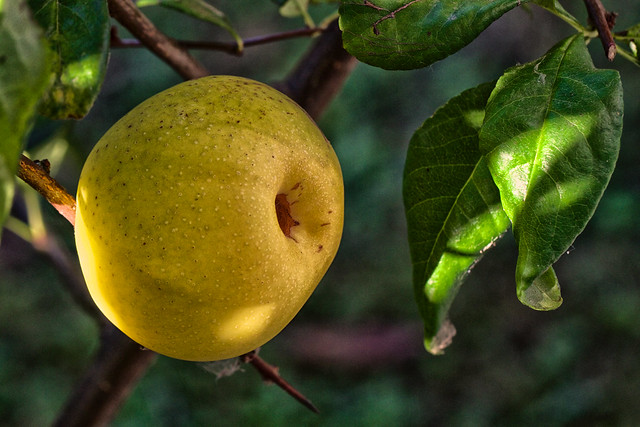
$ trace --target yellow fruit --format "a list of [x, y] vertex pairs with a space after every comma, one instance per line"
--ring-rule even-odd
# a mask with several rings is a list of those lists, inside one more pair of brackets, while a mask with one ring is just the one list
[[326, 272], [337, 251], [343, 227], [343, 182], [337, 157], [318, 127], [298, 105], [276, 90], [256, 81], [230, 76], [213, 76], [182, 83], [148, 99], [119, 120], [94, 147], [82, 170], [77, 192], [76, 243], [82, 268], [91, 296], [107, 318], [132, 339], [151, 350], [175, 358], [197, 361], [210, 361], [238, 356], [259, 347], [279, 333], [299, 311]]

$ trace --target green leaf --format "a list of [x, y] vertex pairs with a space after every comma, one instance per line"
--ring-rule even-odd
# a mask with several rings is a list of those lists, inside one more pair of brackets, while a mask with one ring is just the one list
[[485, 121], [480, 132], [480, 149], [487, 155], [490, 170], [499, 189], [503, 206], [512, 223], [519, 251], [516, 273], [517, 294], [521, 302], [535, 309], [546, 310], [557, 308], [562, 301], [558, 284], [551, 267], [570, 246], [589, 221], [608, 183], [618, 156], [622, 126], [623, 105], [620, 78], [616, 70], [595, 70], [581, 33], [560, 42], [541, 58], [533, 62], [510, 69], [500, 78], [487, 104]]
[[450, 0], [443, 1], [439, 0], [352, 0], [343, 2], [339, 9], [340, 17], [340, 27], [343, 32], [343, 42], [347, 51], [363, 62], [386, 69], [415, 69], [427, 66], [454, 53], [472, 41], [495, 20], [514, 7], [529, 0], [474, 0], [470, 1]]
[[41, 30], [32, 20], [28, 10], [23, 2], [8, 0], [0, 3], [0, 225], [4, 223], [12, 201], [15, 183], [14, 176], [23, 144], [38, 102], [47, 82], [48, 65], [44, 38]]
[[558, 0], [532, 0], [532, 2], [549, 11], [568, 23], [578, 31], [584, 31], [585, 29], [577, 19], [567, 11], [563, 7]]
[[226, 15], [221, 11], [204, 0], [137, 0], [135, 4], [139, 7], [152, 6], [160, 6], [172, 9], [206, 22], [211, 23], [226, 30], [232, 36], [236, 42], [238, 47], [238, 52], [243, 52], [243, 41], [241, 37], [237, 32]]
[[484, 158], [478, 148], [478, 131], [483, 121], [485, 105], [495, 83], [486, 83], [462, 93], [443, 106], [417, 130], [410, 141], [404, 173], [403, 191], [413, 269], [415, 297], [425, 325], [425, 347], [432, 353], [439, 353], [448, 342], [447, 331], [454, 331], [447, 321], [449, 308], [465, 276], [483, 253], [509, 226], [509, 220], [501, 208], [499, 194], [488, 169]]
[[309, 3], [310, 0], [287, 0], [279, 9], [279, 13], [284, 17], [290, 18], [295, 17], [302, 16], [306, 25], [310, 28], [314, 28], [315, 24], [313, 20], [308, 11]]
[[40, 112], [44, 115], [54, 119], [81, 118], [85, 116], [92, 106], [100, 90], [106, 71], [110, 33], [110, 25], [106, 0], [88, 0], [84, 1], [64, 0], [28, 0], [37, 22], [44, 28], [46, 37], [49, 42], [49, 49], [53, 56], [53, 65], [50, 77], [50, 87], [43, 100]]

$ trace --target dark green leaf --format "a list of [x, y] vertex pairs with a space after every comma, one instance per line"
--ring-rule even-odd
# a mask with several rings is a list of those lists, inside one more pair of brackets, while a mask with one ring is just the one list
[[25, 137], [38, 102], [47, 82], [48, 65], [44, 38], [41, 30], [32, 20], [28, 10], [23, 2], [13, 1], [0, 2], [0, 228], [6, 217], [12, 200], [14, 189], [14, 175]]
[[581, 33], [559, 43], [540, 59], [509, 70], [500, 78], [489, 100], [484, 124], [480, 132], [480, 147], [487, 157], [491, 172], [500, 190], [503, 207], [511, 220], [519, 251], [516, 276], [518, 298], [525, 304], [540, 311], [557, 308], [562, 302], [556, 276], [550, 268], [569, 247], [584, 228], [591, 217], [612, 174], [618, 155], [622, 125], [622, 89], [618, 73], [612, 70], [597, 70], [593, 66]]
[[224, 29], [234, 38], [238, 46], [238, 51], [242, 53], [243, 47], [243, 40], [237, 32], [226, 15], [221, 11], [204, 0], [136, 0], [137, 7], [152, 6], [160, 6], [172, 9], [206, 22], [211, 23]]
[[493, 22], [510, 9], [529, 0], [475, 0], [471, 1], [451, 0], [446, 1], [434, 0], [379, 0], [355, 1], [343, 1], [339, 9], [340, 17], [340, 27], [343, 32], [344, 48], [361, 61], [384, 69], [413, 69], [425, 67], [452, 54], [468, 44]]
[[410, 142], [404, 173], [403, 191], [413, 266], [415, 296], [425, 325], [425, 347], [433, 353], [441, 352], [441, 341], [449, 341], [442, 334], [443, 327], [453, 330], [446, 322], [449, 308], [464, 278], [470, 269], [480, 258], [484, 250], [508, 228], [509, 220], [501, 208], [499, 194], [487, 167], [486, 163], [478, 148], [478, 131], [483, 121], [485, 105], [495, 83], [486, 83], [459, 95], [442, 107], [415, 132]]
[[100, 89], [106, 70], [110, 33], [110, 26], [106, 0], [88, 0], [84, 1], [64, 0], [28, 0], [37, 22], [44, 28], [53, 58], [53, 65], [50, 77], [50, 87], [43, 100], [40, 113], [55, 119], [81, 118], [90, 110]]

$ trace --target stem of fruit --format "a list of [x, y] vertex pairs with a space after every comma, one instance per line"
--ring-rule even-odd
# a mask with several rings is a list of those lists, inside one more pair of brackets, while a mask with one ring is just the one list
[[194, 79], [208, 75], [210, 73], [196, 59], [192, 57], [186, 49], [157, 29], [153, 23], [139, 10], [131, 0], [108, 0], [109, 14], [134, 35], [143, 44], [152, 52], [172, 67], [185, 79]]
[[258, 356], [255, 350], [239, 357], [243, 363], [249, 363], [253, 365], [256, 370], [260, 373], [264, 381], [275, 383], [277, 385], [303, 405], [312, 411], [316, 413], [320, 412], [316, 406], [306, 397], [292, 386], [279, 375], [278, 368], [268, 363]]

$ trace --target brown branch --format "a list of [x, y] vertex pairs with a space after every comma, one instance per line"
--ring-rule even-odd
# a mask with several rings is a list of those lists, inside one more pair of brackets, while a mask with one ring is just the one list
[[58, 182], [49, 175], [49, 171], [42, 164], [46, 164], [46, 160], [37, 163], [22, 155], [19, 161], [17, 176], [37, 191], [66, 219], [75, 227], [75, 218], [76, 202], [72, 195], [67, 192]]
[[135, 5], [131, 0], [108, 0], [108, 4], [110, 15], [131, 32], [131, 34], [135, 37], [152, 52], [178, 72], [184, 79], [193, 79], [205, 76], [209, 74], [207, 70], [181, 46], [176, 42], [158, 30], [155, 26]]
[[299, 402], [312, 411], [316, 413], [320, 412], [316, 406], [312, 402], [280, 376], [278, 368], [268, 363], [258, 356], [256, 351], [253, 351], [244, 355], [240, 356], [240, 360], [244, 363], [250, 363], [261, 375], [264, 381], [271, 382], [277, 385], [286, 392], [293, 397]]
[[309, 51], [299, 62], [297, 66], [290, 74], [285, 81], [273, 85], [278, 89], [292, 98], [315, 119], [319, 118], [329, 104], [340, 91], [344, 83], [357, 63], [356, 59], [343, 49], [342, 36], [337, 20], [328, 26], [326, 31], [318, 38]]
[[[243, 40], [243, 47], [249, 47], [258, 46], [274, 42], [277, 42], [300, 37], [310, 37], [325, 32], [327, 28], [303, 28], [294, 30], [252, 37]], [[238, 55], [243, 54], [238, 49], [238, 44], [234, 42], [204, 41], [174, 40], [177, 44], [186, 49], [216, 50]], [[134, 48], [145, 47], [138, 39], [120, 39], [112, 30], [111, 41], [111, 47], [116, 48]]]
[[607, 13], [607, 12], [600, 0], [584, 0], [588, 13], [590, 19], [598, 31], [599, 37], [601, 41], [606, 55], [609, 61], [613, 61], [616, 55], [617, 48], [611, 32], [611, 29], [615, 21], [615, 15]]
[[42, 236], [33, 240], [32, 245], [37, 251], [47, 257], [61, 277], [63, 283], [73, 299], [85, 312], [95, 320], [102, 329], [110, 323], [97, 307], [93, 301], [88, 291], [78, 263], [77, 261], [65, 246], [53, 235], [47, 232]]
[[144, 349], [110, 324], [102, 332], [100, 341], [101, 345], [97, 356], [93, 364], [85, 373], [84, 377], [68, 400], [66, 405], [53, 425], [56, 427], [83, 427], [106, 426], [110, 424], [121, 405], [128, 397], [156, 357], [156, 353]]

